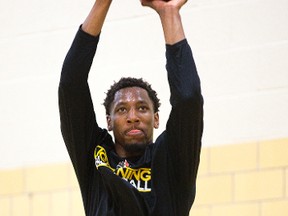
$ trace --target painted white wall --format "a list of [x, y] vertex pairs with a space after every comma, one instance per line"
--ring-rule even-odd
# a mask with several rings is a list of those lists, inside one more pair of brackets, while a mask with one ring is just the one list
[[[202, 82], [202, 87], [205, 100], [205, 127], [203, 137], [203, 146], [223, 144], [229, 144], [251, 140], [260, 140], [288, 136], [288, 12], [288, 0], [190, 0], [182, 11], [186, 35], [192, 48]], [[57, 87], [63, 60], [78, 28], [93, 4], [92, 0], [40, 0], [14, 1], [0, 1], [0, 18], [1, 22], [0, 37], [0, 168], [5, 168], [64, 161], [69, 159], [61, 136], [58, 110]], [[145, 77], [157, 91], [163, 103], [160, 112], [162, 124], [156, 135], [163, 130], [170, 108], [169, 103], [169, 92], [166, 79], [165, 62], [165, 46], [160, 23], [156, 14], [148, 8], [143, 8], [137, 0], [114, 1], [102, 33], [100, 42], [89, 80], [99, 124], [106, 127], [104, 109], [101, 105], [106, 91], [113, 81], [122, 76]]]

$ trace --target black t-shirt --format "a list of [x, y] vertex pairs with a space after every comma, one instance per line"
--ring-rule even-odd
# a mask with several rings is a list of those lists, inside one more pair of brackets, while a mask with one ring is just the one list
[[63, 64], [59, 89], [59, 105], [62, 134], [76, 174], [80, 187], [86, 215], [91, 216], [149, 216], [183, 216], [188, 215], [195, 197], [195, 185], [198, 167], [203, 127], [203, 99], [201, 93], [200, 82], [190, 47], [185, 39], [173, 45], [166, 45], [166, 52], [168, 79], [171, 93], [170, 102], [172, 107], [165, 131], [151, 144], [147, 147], [145, 152], [140, 158], [121, 158], [115, 153], [113, 140], [107, 130], [98, 126], [87, 80], [100, 36], [94, 37], [79, 29]]

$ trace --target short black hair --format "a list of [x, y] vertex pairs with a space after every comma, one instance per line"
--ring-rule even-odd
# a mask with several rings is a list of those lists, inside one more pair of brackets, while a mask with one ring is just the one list
[[118, 82], [114, 82], [114, 83], [106, 93], [106, 97], [103, 104], [105, 108], [106, 112], [106, 116], [110, 114], [110, 111], [111, 105], [114, 100], [115, 93], [121, 89], [129, 87], [138, 87], [142, 88], [147, 91], [148, 95], [152, 101], [153, 103], [154, 113], [158, 112], [159, 110], [160, 105], [160, 101], [157, 96], [157, 92], [156, 91], [152, 89], [151, 84], [150, 84], [142, 79], [143, 78], [122, 77]]

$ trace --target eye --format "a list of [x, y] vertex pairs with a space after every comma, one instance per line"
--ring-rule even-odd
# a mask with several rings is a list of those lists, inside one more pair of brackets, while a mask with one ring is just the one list
[[146, 106], [141, 106], [138, 108], [140, 109], [138, 110], [143, 112], [148, 110], [148, 107]]
[[124, 107], [119, 107], [117, 110], [118, 113], [124, 113], [126, 110], [126, 108]]

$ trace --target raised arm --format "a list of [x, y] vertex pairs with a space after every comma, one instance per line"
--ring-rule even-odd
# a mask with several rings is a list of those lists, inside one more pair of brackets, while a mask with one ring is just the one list
[[[203, 99], [201, 93], [200, 81], [194, 61], [191, 49], [186, 39], [181, 21], [180, 10], [182, 6], [186, 3], [186, 0], [141, 0], [142, 6], [149, 6], [159, 14], [164, 34], [166, 45], [166, 66], [171, 95], [170, 100], [172, 107], [166, 127], [166, 130], [159, 139], [158, 148], [155, 157], [160, 161], [167, 161], [166, 165], [155, 165], [154, 173], [153, 177], [155, 182], [159, 182], [165, 172], [168, 177], [166, 183], [160, 182], [172, 192], [174, 201], [171, 204], [177, 213], [177, 215], [188, 215], [195, 196], [195, 186], [201, 146], [201, 140], [203, 128]], [[162, 194], [162, 188], [165, 187], [161, 185], [156, 189], [158, 196], [162, 199], [158, 201], [166, 203], [170, 201], [165, 199], [168, 193]]]
[[[91, 177], [91, 171], [95, 170], [93, 153], [96, 143], [101, 137], [102, 131], [97, 124], [87, 79], [94, 57], [99, 39], [99, 35], [112, 0], [96, 0], [89, 14], [81, 27], [78, 31], [64, 61], [61, 74], [61, 78], [59, 86], [59, 106], [62, 134], [69, 154], [79, 181], [82, 193], [87, 195], [92, 192], [89, 187], [87, 182], [89, 182]], [[87, 205], [87, 199], [89, 198], [84, 197], [84, 204]]]

